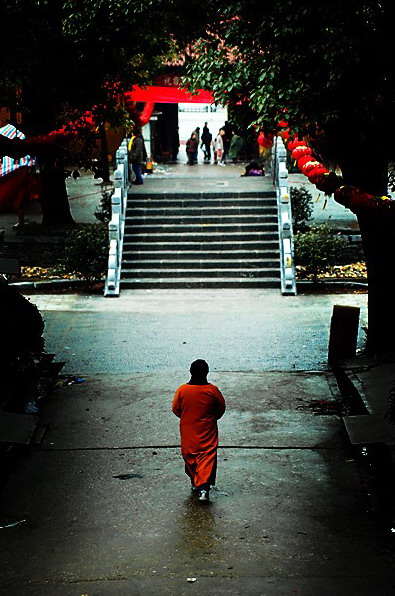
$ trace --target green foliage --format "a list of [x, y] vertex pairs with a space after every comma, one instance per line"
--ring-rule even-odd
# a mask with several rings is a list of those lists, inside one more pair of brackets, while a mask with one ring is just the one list
[[103, 223], [107, 223], [111, 220], [112, 212], [112, 203], [111, 203], [113, 192], [114, 194], [114, 189], [104, 189], [102, 193], [102, 197], [100, 207], [94, 214], [99, 221]]
[[394, 3], [368, 0], [334, 0], [330, 3], [322, 0], [294, 2], [283, 0], [265, 4], [264, 11], [256, 0], [216, 0], [212, 5], [211, 23], [206, 35], [196, 44], [194, 58], [188, 66], [186, 79], [192, 88], [206, 87], [213, 90], [216, 101], [233, 106], [238, 102], [247, 103], [254, 116], [249, 124], [261, 124], [274, 128], [284, 114], [293, 131], [305, 133], [313, 122], [336, 138], [339, 152], [349, 148], [339, 134], [340, 129], [350, 143], [363, 138], [373, 123], [378, 137], [380, 126], [391, 127], [395, 122], [395, 72], [393, 65], [395, 38], [392, 33], [395, 11]]
[[307, 222], [311, 220], [311, 216], [313, 209], [313, 201], [312, 194], [305, 188], [290, 187], [290, 195], [292, 215], [293, 229], [294, 233], [305, 230], [308, 226]]
[[83, 224], [69, 233], [65, 249], [65, 254], [62, 263], [63, 268], [68, 272], [73, 273], [85, 280], [88, 285], [102, 278], [106, 270], [108, 258], [108, 232], [107, 227], [99, 224]]
[[295, 262], [298, 265], [303, 265], [306, 269], [306, 273], [313, 275], [314, 282], [317, 282], [318, 276], [326, 271], [338, 262], [347, 245], [347, 241], [339, 235], [333, 235], [331, 231], [325, 224], [318, 226], [313, 226], [308, 232], [298, 232], [294, 238]]
[[[96, 105], [96, 122], [108, 121], [115, 126], [126, 119], [127, 115], [119, 99], [123, 91], [130, 90], [132, 85], [150, 84], [167, 60], [176, 54], [176, 39], [184, 44], [205, 30], [206, 12], [203, 3], [192, 0], [186, 5], [180, 0], [146, 0], [142, 2], [131, 2], [127, 0], [19, 0], [0, 0], [0, 21], [2, 25], [0, 76], [0, 95], [2, 103], [11, 107], [13, 115], [17, 110], [23, 113], [23, 131], [29, 134], [42, 134], [71, 120], [76, 120], [80, 114]], [[189, 10], [197, 20], [191, 19]]]

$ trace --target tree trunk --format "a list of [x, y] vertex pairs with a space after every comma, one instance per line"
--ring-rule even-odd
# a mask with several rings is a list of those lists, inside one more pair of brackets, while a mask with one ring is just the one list
[[42, 225], [51, 226], [71, 226], [76, 224], [71, 214], [65, 179], [63, 163], [58, 159], [48, 158], [40, 163], [41, 183], [41, 195]]
[[[366, 349], [368, 353], [378, 355], [393, 350], [395, 346], [395, 311], [393, 307], [393, 300], [389, 285], [392, 281], [395, 226], [395, 220], [390, 214], [386, 215], [376, 212], [372, 209], [357, 214], [361, 233], [367, 268], [368, 284], [368, 329]], [[388, 159], [385, 151], [381, 151], [372, 140], [372, 144], [366, 143], [360, 146], [349, 145], [349, 156], [339, 163], [345, 184], [358, 186], [362, 191], [381, 196], [387, 194], [388, 174]]]
[[368, 331], [366, 349], [368, 353], [378, 355], [395, 349], [395, 312], [393, 306], [393, 299], [391, 287], [393, 282], [393, 260], [395, 229], [395, 222], [393, 218], [371, 213], [358, 214], [358, 219], [361, 233], [367, 268], [368, 282]]

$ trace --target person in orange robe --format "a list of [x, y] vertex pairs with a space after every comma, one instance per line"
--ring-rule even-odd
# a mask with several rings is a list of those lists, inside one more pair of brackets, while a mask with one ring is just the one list
[[207, 381], [207, 375], [209, 371], [208, 363], [200, 359], [193, 362], [190, 367], [191, 378], [189, 382], [182, 385], [176, 390], [172, 405], [172, 410], [175, 415], [180, 418], [181, 452], [185, 463], [185, 472], [191, 478], [192, 490], [198, 492], [199, 501], [208, 501], [210, 486], [215, 484], [217, 461], [218, 435], [217, 420], [221, 418], [225, 411], [225, 401], [219, 389]]

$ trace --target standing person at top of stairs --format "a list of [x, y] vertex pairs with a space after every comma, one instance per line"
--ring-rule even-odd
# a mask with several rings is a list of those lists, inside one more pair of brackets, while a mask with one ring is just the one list
[[208, 124], [206, 121], [205, 123], [201, 137], [201, 148], [204, 148], [204, 161], [205, 163], [209, 163], [211, 159], [211, 149], [212, 135], [210, 131], [209, 132]]
[[223, 130], [221, 135], [221, 130], [219, 130], [218, 134], [215, 138], [213, 142], [214, 164], [218, 164], [218, 160], [221, 160], [223, 151]]
[[135, 174], [136, 178], [131, 184], [138, 185], [143, 185], [143, 179], [141, 173], [141, 166], [145, 163], [147, 155], [143, 138], [142, 137], [140, 128], [135, 128], [133, 131], [134, 137], [130, 149], [129, 154], [129, 158], [131, 162], [133, 171]]
[[225, 123], [223, 127], [222, 126], [223, 134], [223, 152], [221, 160], [221, 163], [226, 165], [226, 161], [227, 159], [231, 141], [233, 134], [233, 128], [229, 121], [225, 121]]
[[194, 165], [195, 161], [194, 160], [195, 155], [198, 149], [198, 140], [195, 132], [192, 132], [191, 136], [188, 140], [186, 144], [186, 149], [188, 160], [188, 165]]

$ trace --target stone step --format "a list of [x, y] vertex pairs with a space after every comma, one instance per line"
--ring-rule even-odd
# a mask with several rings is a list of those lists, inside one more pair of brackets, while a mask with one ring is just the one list
[[142, 241], [137, 237], [133, 237], [133, 240], [129, 241], [125, 240], [123, 248], [123, 254], [130, 252], [141, 252], [152, 251], [157, 252], [171, 250], [172, 252], [191, 251], [198, 253], [201, 251], [210, 251], [231, 252], [236, 250], [259, 251], [273, 251], [278, 255], [279, 247], [279, 241], [277, 237], [272, 240], [244, 240], [240, 241], [236, 239], [229, 241], [221, 241], [221, 238], [207, 242], [205, 236], [200, 240], [190, 241], [181, 239], [177, 242], [173, 242], [173, 236], [166, 241], [162, 240], [158, 242], [154, 240]]
[[127, 204], [127, 211], [137, 209], [147, 209], [154, 208], [161, 209], [165, 208], [169, 209], [190, 208], [217, 208], [221, 207], [228, 208], [238, 207], [242, 208], [253, 207], [266, 207], [271, 208], [276, 207], [277, 202], [275, 197], [267, 198], [256, 197], [242, 198], [203, 198], [185, 199], [181, 197], [177, 199], [169, 199], [163, 198], [162, 200], [154, 199], [128, 199]]
[[269, 278], [273, 279], [277, 278], [280, 279], [280, 270], [276, 268], [243, 268], [225, 269], [227, 268], [215, 269], [194, 267], [192, 268], [176, 268], [144, 269], [122, 269], [122, 279], [145, 278], [188, 278], [192, 277], [217, 278], [224, 278], [231, 277], [240, 279], [251, 278]]
[[149, 205], [143, 208], [141, 207], [128, 208], [126, 212], [126, 218], [145, 217], [160, 217], [165, 218], [177, 216], [186, 216], [200, 218], [200, 217], [227, 216], [241, 215], [245, 216], [258, 214], [262, 216], [277, 216], [277, 209], [276, 205], [262, 205], [253, 206], [233, 205], [227, 207], [215, 206], [210, 207], [206, 206], [192, 207], [188, 206], [172, 207], [153, 207]]
[[237, 261], [238, 260], [252, 260], [257, 259], [278, 262], [279, 254], [279, 250], [266, 250], [262, 249], [258, 250], [194, 250], [177, 251], [173, 250], [160, 250], [160, 246], [156, 250], [134, 250], [129, 248], [123, 250], [123, 258], [125, 262], [136, 261], [163, 261], [198, 260], [206, 260], [210, 261], [215, 260], [221, 262], [229, 260]]
[[230, 231], [218, 232], [214, 230], [209, 231], [207, 227], [205, 232], [177, 232], [171, 229], [166, 232], [156, 232], [146, 233], [142, 232], [130, 234], [128, 231], [125, 235], [124, 239], [127, 244], [135, 242], [141, 243], [144, 242], [172, 243], [176, 244], [180, 242], [194, 242], [198, 243], [225, 242], [237, 242], [237, 243], [254, 240], [257, 242], [271, 242], [278, 241], [278, 231], [268, 231], [264, 232], [260, 231]]
[[167, 278], [161, 278], [121, 279], [120, 285], [122, 289], [156, 289], [160, 288], [165, 289], [224, 288], [266, 288], [281, 289], [280, 278], [241, 278], [237, 277], [233, 278], [203, 278], [197, 279]]
[[175, 236], [188, 235], [197, 235], [211, 236], [215, 234], [222, 237], [232, 233], [245, 235], [253, 233], [262, 235], [273, 232], [277, 232], [278, 226], [274, 223], [262, 223], [253, 224], [203, 224], [188, 224], [182, 225], [172, 224], [144, 225], [133, 226], [125, 225], [125, 238], [134, 235], [143, 236], [148, 234], [165, 235], [171, 234]]
[[152, 226], [160, 228], [164, 225], [191, 226], [205, 226], [209, 225], [223, 226], [229, 224], [243, 225], [260, 224], [264, 226], [271, 223], [276, 229], [278, 225], [278, 219], [276, 214], [264, 215], [266, 214], [257, 213], [252, 215], [235, 214], [231, 215], [205, 215], [189, 216], [185, 215], [163, 216], [131, 216], [126, 219], [125, 224], [125, 229], [129, 229], [133, 227]]
[[224, 278], [178, 279], [152, 279], [135, 279], [121, 280], [120, 284], [122, 289], [150, 289], [161, 288], [165, 289], [200, 288], [273, 288], [279, 289], [281, 287], [280, 280], [267, 278], [263, 279], [255, 278], [256, 279]]
[[166, 194], [145, 192], [141, 190], [137, 194], [129, 193], [126, 216], [121, 281], [121, 288], [234, 288], [239, 287], [280, 288], [279, 246], [277, 204], [275, 192], [271, 191], [256, 192], [246, 191], [238, 192], [230, 191], [202, 193], [174, 192]]
[[183, 269], [259, 269], [267, 268], [272, 269], [278, 269], [279, 264], [277, 259], [264, 259], [260, 258], [252, 259], [229, 259], [225, 260], [211, 259], [164, 259], [163, 260], [155, 259], [144, 260], [125, 257], [123, 260], [123, 271], [126, 275], [128, 271], [139, 269], [174, 269], [175, 267]]
[[266, 191], [254, 191], [250, 189], [245, 191], [224, 191], [210, 190], [202, 192], [190, 192], [186, 191], [172, 192], [137, 192], [133, 191], [128, 193], [128, 200], [132, 201], [139, 200], [165, 200], [163, 201], [186, 199], [184, 200], [202, 199], [206, 200], [215, 199], [230, 199], [253, 198], [271, 198], [276, 197], [276, 193], [274, 189]]

